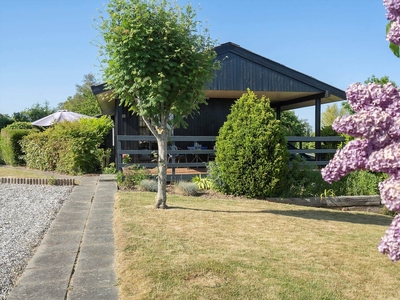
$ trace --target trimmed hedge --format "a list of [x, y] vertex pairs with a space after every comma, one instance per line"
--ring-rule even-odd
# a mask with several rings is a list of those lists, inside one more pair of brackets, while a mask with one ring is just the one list
[[103, 152], [99, 148], [106, 136], [112, 128], [113, 124], [110, 118], [104, 116], [98, 119], [94, 118], [85, 118], [72, 122], [64, 122], [58, 123], [43, 132], [30, 135], [24, 138], [22, 142], [22, 148], [25, 153], [25, 158], [27, 166], [34, 169], [49, 170], [73, 175], [80, 174], [97, 172], [101, 167], [101, 161]]
[[18, 166], [22, 166], [26, 164], [23, 158], [23, 154], [20, 143], [22, 139], [32, 133], [34, 131], [31, 129], [11, 129], [7, 127], [1, 130], [1, 154], [2, 158], [7, 165]]

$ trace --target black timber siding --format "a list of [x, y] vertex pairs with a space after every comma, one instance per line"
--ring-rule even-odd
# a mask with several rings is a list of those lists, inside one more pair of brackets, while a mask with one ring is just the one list
[[263, 66], [257, 63], [230, 52], [231, 53], [225, 53], [217, 57], [221, 62], [221, 69], [216, 72], [216, 76], [209, 87], [210, 90], [242, 90], [244, 91], [249, 88], [254, 91], [273, 91], [290, 92], [294, 91], [299, 92], [321, 92], [321, 90], [315, 87], [294, 79], [291, 77]]
[[[137, 115], [132, 113], [125, 107], [118, 106], [117, 108], [119, 117], [117, 124], [117, 135], [139, 135], [139, 119]], [[137, 141], [123, 141], [121, 145], [123, 150], [135, 150], [139, 149], [139, 145]]]
[[120, 107], [121, 115], [120, 121], [118, 125], [118, 133], [121, 135], [138, 135], [139, 133], [139, 120], [137, 115], [133, 114], [125, 107]]
[[[186, 129], [182, 127], [174, 130], [174, 135], [183, 136], [217, 136], [220, 129], [226, 120], [232, 105], [237, 99], [208, 99], [208, 105], [204, 104], [200, 105], [199, 112], [185, 119], [188, 125]], [[125, 108], [119, 107], [121, 114], [121, 118], [119, 118], [118, 127], [118, 135], [139, 135], [139, 118], [137, 115], [133, 115]], [[138, 150], [138, 142], [124, 141], [122, 145], [122, 149], [133, 150]], [[186, 149], [187, 145], [192, 147], [193, 143], [187, 143], [185, 144], [177, 144], [177, 146]], [[213, 143], [209, 142], [210, 143], [203, 142], [202, 145], [207, 146], [211, 149], [214, 145]]]
[[[200, 105], [199, 113], [195, 113], [192, 117], [189, 117], [185, 120], [188, 124], [187, 128], [179, 128], [174, 130], [174, 135], [183, 136], [217, 136], [220, 129], [226, 120], [229, 113], [232, 105], [237, 99], [208, 99], [208, 105], [204, 104]], [[210, 142], [203, 142], [202, 145], [207, 146], [210, 150], [215, 145]], [[185, 148], [188, 146], [192, 146], [193, 143], [189, 144], [185, 144], [177, 145], [178, 147]]]

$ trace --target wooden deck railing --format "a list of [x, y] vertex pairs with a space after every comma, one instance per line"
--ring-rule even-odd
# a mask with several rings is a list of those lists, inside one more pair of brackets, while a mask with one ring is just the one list
[[[181, 145], [189, 145], [193, 146], [196, 142], [200, 144], [205, 143], [212, 146], [200, 149], [190, 149], [186, 146], [178, 150], [168, 150], [168, 154], [171, 158], [168, 164], [168, 168], [176, 168], [180, 167], [189, 168], [202, 168], [206, 167], [207, 162], [211, 160], [215, 157], [215, 150], [212, 148], [216, 140], [216, 136], [171, 136], [169, 139], [172, 144]], [[119, 169], [128, 165], [122, 163], [122, 154], [129, 154], [133, 160], [132, 163], [141, 165], [147, 168], [153, 168], [157, 166], [155, 155], [158, 150], [144, 149], [139, 149], [139, 144], [146, 144], [150, 145], [156, 142], [155, 136], [148, 136], [138, 135], [134, 136], [120, 135], [117, 138], [117, 164]], [[325, 165], [329, 162], [320, 158], [321, 154], [335, 153], [337, 149], [321, 149], [321, 142], [341, 142], [345, 139], [341, 137], [308, 137], [286, 136], [288, 143], [300, 143], [299, 149], [290, 149], [288, 153], [295, 154], [305, 154], [314, 155], [314, 159], [306, 161], [305, 164], [320, 165]], [[315, 149], [301, 149], [302, 142], [311, 142], [315, 143]], [[186, 155], [188, 162], [174, 161], [174, 158], [178, 155]], [[123, 142], [134, 142], [134, 149], [123, 149]]]

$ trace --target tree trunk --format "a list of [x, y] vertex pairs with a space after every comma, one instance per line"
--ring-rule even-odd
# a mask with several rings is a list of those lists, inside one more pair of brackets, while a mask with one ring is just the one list
[[166, 205], [167, 197], [166, 193], [167, 173], [167, 151], [168, 135], [166, 130], [163, 131], [156, 136], [157, 140], [158, 148], [158, 159], [157, 157], [158, 165], [158, 188], [156, 204], [156, 208], [160, 208], [165, 209], [169, 207]]

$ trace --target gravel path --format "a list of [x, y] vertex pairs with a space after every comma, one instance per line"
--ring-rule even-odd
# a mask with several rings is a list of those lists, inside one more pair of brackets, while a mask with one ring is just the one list
[[9, 184], [0, 184], [0, 300], [5, 299], [7, 295], [14, 285], [26, 266], [47, 230], [65, 201], [69, 198], [72, 188], [68, 186], [57, 186]]

